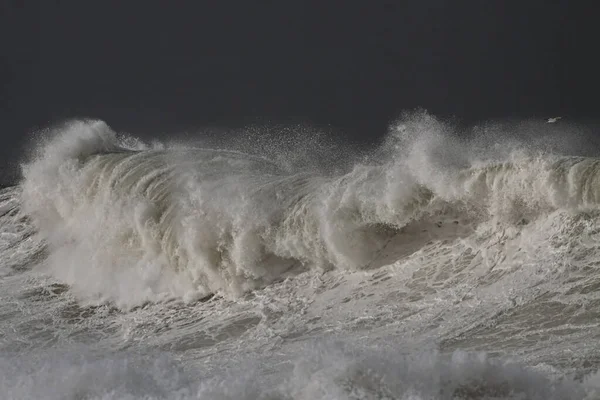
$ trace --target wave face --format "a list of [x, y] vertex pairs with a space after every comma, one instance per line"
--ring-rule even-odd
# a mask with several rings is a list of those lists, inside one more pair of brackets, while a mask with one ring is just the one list
[[415, 236], [405, 232], [429, 231], [452, 222], [456, 227], [441, 230], [448, 238], [469, 235], [488, 226], [495, 230], [520, 227], [558, 210], [577, 212], [596, 209], [600, 198], [600, 160], [594, 158], [568, 157], [540, 151], [532, 152], [509, 142], [490, 148], [453, 138], [442, 123], [425, 114], [417, 114], [398, 124], [380, 149], [342, 173], [328, 173], [300, 166], [290, 167], [267, 158], [240, 152], [179, 146], [145, 145], [138, 140], [119, 136], [101, 121], [74, 121], [40, 144], [32, 161], [23, 166], [22, 206], [51, 250], [46, 264], [52, 273], [84, 297], [129, 306], [169, 297], [193, 299], [215, 293], [233, 297], [307, 269], [336, 269], [355, 270], [371, 268], [382, 250], [395, 237], [405, 237], [394, 245], [409, 252], [426, 243], [415, 243]]

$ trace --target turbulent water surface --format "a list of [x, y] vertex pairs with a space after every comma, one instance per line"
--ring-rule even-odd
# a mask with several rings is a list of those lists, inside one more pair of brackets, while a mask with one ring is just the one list
[[132, 138], [115, 134], [101, 121], [75, 121], [45, 133], [23, 167], [23, 179], [18, 185], [0, 190], [0, 398], [13, 399], [385, 399], [600, 399], [600, 245], [600, 159], [594, 158], [594, 149], [572, 125], [532, 123], [491, 124], [460, 133], [425, 113], [416, 113], [394, 125], [384, 143], [358, 157], [331, 147], [329, 156], [302, 138], [292, 146], [254, 146], [255, 152], [236, 146], [146, 145]]

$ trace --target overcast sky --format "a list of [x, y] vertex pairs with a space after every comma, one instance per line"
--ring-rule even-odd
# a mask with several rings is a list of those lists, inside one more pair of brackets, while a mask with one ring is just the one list
[[237, 126], [263, 119], [278, 122], [306, 122], [329, 125], [351, 138], [368, 141], [384, 134], [386, 125], [404, 109], [422, 107], [439, 116], [455, 116], [466, 121], [513, 116], [598, 115], [598, 35], [590, 1], [368, 1], [172, 1], [2, 1], [0, 25], [0, 122], [2, 166], [20, 156], [18, 150], [31, 130], [65, 118], [86, 117], [101, 118], [114, 128], [145, 136], [212, 126]]

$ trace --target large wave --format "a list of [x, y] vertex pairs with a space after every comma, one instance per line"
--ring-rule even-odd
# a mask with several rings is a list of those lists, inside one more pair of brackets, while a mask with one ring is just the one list
[[[309, 157], [299, 164], [285, 163], [285, 157], [178, 145], [147, 145], [134, 138], [116, 134], [102, 121], [75, 121], [53, 131], [39, 144], [30, 161], [23, 165], [22, 210], [31, 219], [50, 252], [45, 264], [49, 271], [85, 298], [117, 302], [121, 307], [174, 296], [192, 299], [215, 293], [234, 296], [309, 268], [326, 269], [359, 269], [372, 267], [379, 253], [392, 240], [408, 254], [433, 239], [445, 240], [470, 234], [485, 226], [491, 229], [518, 229], [555, 210], [578, 212], [597, 208], [600, 198], [600, 159], [566, 155], [564, 138], [550, 133], [531, 135], [536, 141], [511, 140], [500, 127], [476, 128], [474, 138], [457, 135], [450, 126], [426, 114], [417, 112], [394, 124], [382, 146], [342, 170], [315, 168]], [[415, 232], [427, 231], [422, 243]]]

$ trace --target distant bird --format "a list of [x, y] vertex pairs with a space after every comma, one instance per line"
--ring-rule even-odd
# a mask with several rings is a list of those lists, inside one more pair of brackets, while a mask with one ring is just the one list
[[547, 119], [547, 123], [554, 123], [563, 118], [564, 117], [552, 117]]

